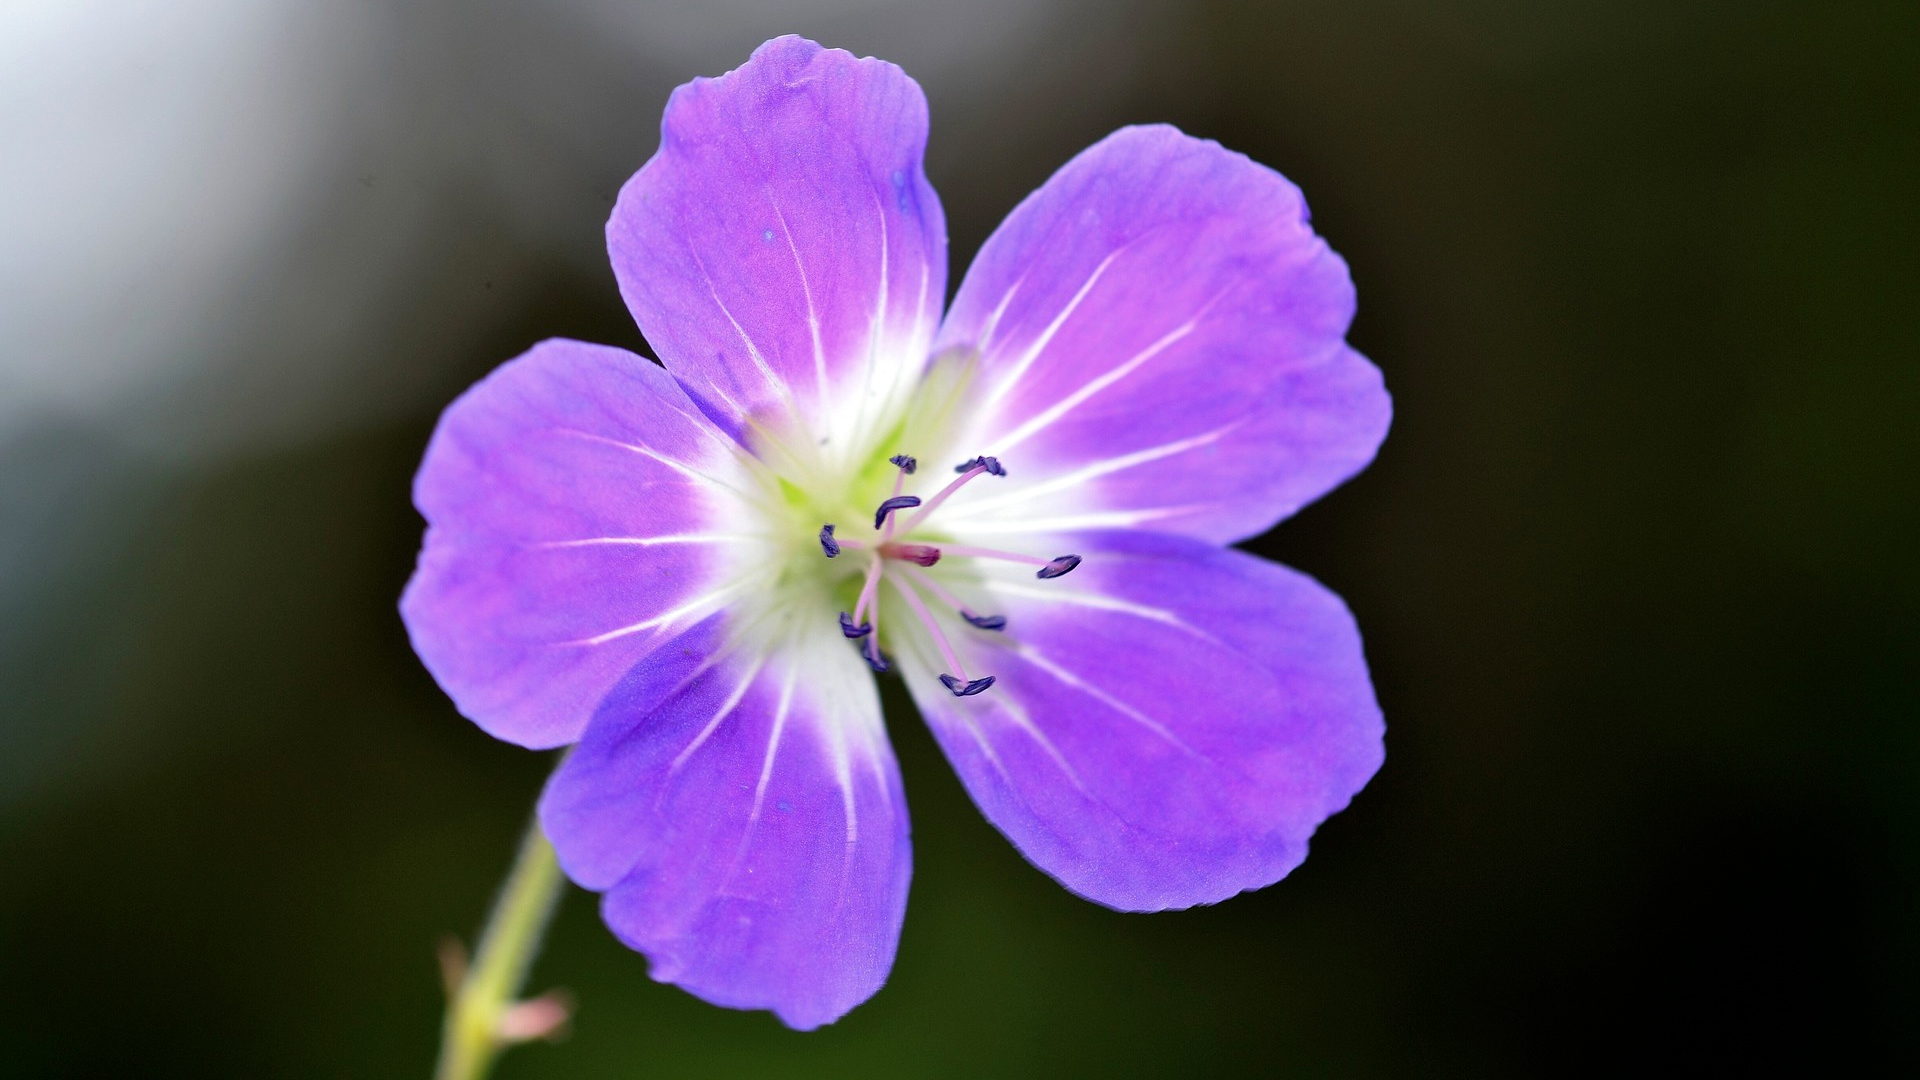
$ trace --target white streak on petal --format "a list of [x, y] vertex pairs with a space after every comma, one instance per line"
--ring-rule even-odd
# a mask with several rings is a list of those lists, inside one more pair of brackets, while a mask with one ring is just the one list
[[554, 432], [627, 450], [652, 459], [692, 479], [717, 487], [726, 489], [745, 499], [755, 499], [754, 495], [732, 483], [709, 474], [645, 446], [626, 442], [575, 429], [555, 427]]
[[844, 441], [843, 445], [858, 447], [860, 434], [869, 428], [869, 410], [875, 395], [874, 383], [880, 362], [881, 344], [885, 331], [889, 300], [889, 246], [886, 210], [878, 192], [871, 189], [879, 228], [879, 255], [878, 292], [869, 322], [868, 342], [859, 398], [856, 404], [853, 437]]
[[1165, 350], [1191, 334], [1198, 324], [1201, 315], [1197, 315], [1155, 341], [1120, 365], [1097, 376], [1058, 402], [1033, 417], [1011, 433], [993, 441], [987, 452], [997, 455], [1004, 454], [1028, 438], [1050, 426], [1067, 413], [1101, 391], [1125, 378]]
[[621, 637], [667, 625], [685, 616], [711, 608], [754, 585], [754, 581], [749, 579], [736, 581], [653, 618], [586, 638], [555, 643], [567, 646], [596, 646]]
[[1018, 596], [1127, 614], [1178, 628], [1206, 640], [1212, 641], [1217, 639], [1167, 610], [1139, 604], [1100, 594], [1050, 589], [1025, 583], [996, 580], [986, 583], [989, 589], [998, 594]]
[[1178, 516], [1185, 513], [1208, 508], [1208, 504], [1184, 504], [1174, 506], [1135, 510], [1117, 510], [1047, 518], [1023, 518], [1007, 520], [968, 521], [963, 529], [967, 535], [980, 534], [1004, 535], [1038, 532], [1065, 532], [1132, 527], [1158, 519]]
[[964, 504], [965, 511], [972, 513], [1019, 505], [1041, 495], [1068, 489], [1076, 489], [1097, 478], [1167, 457], [1217, 441], [1246, 422], [1243, 418], [1201, 434], [1089, 463], [1069, 473], [1063, 474], [998, 495]]
[[930, 271], [928, 265], [923, 262], [916, 297], [915, 309], [916, 313], [912, 338], [916, 353], [922, 354], [916, 358], [924, 362], [931, 343], [932, 329], [928, 320], [927, 296], [930, 280]]
[[825, 403], [829, 398], [824, 347], [822, 343], [820, 323], [803, 260], [777, 200], [769, 188], [767, 194], [796, 266], [806, 305], [812, 345], [817, 386], [818, 402]]
[[785, 382], [776, 375], [760, 350], [719, 295], [711, 274], [706, 268], [696, 249], [688, 247], [707, 286], [709, 294], [740, 338], [753, 364], [765, 383], [772, 389], [788, 410], [789, 415], [797, 417], [801, 414]]
[[1025, 279], [1023, 274], [1014, 281], [989, 315], [976, 346], [979, 351], [983, 353], [989, 349], [995, 333], [1003, 316]]
[[1103, 274], [1125, 249], [1124, 247], [1114, 251], [1104, 258], [1077, 292], [1035, 340], [1010, 371], [1003, 375], [988, 397], [986, 405], [991, 406], [1017, 385], [1020, 379], [1092, 290]]
[[668, 775], [675, 774], [717, 728], [726, 716], [730, 715], [751, 687], [765, 661], [761, 659], [756, 659], [738, 685], [709, 722], [669, 765]]
[[991, 742], [987, 740], [971, 716], [965, 716], [962, 721], [964, 728], [999, 775], [1012, 787], [1013, 779], [993, 748]]
[[769, 783], [790, 710], [794, 688], [798, 675], [797, 668], [788, 671], [783, 684], [770, 735], [761, 773], [755, 791], [754, 800], [742, 841], [741, 852], [743, 856], [761, 814], [765, 792]]
[[1090, 696], [1139, 724], [1179, 750], [1201, 761], [1210, 760], [1178, 738], [1163, 724], [1054, 663], [1029, 646], [1017, 649], [1022, 657], [1056, 679]]
[[755, 534], [680, 534], [651, 537], [596, 537], [528, 543], [526, 547], [538, 549], [565, 548], [600, 545], [627, 545], [648, 546], [682, 544], [710, 544], [763, 539]]
[[1000, 711], [1006, 716], [1025, 734], [1044, 750], [1074, 787], [1089, 798], [1098, 799], [1083, 783], [1066, 759], [1052, 742], [1034, 722], [1021, 705], [1009, 695], [1003, 695], [994, 700]]

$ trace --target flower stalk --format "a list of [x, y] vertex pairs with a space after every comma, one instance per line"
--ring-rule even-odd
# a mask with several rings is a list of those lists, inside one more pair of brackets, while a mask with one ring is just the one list
[[470, 965], [456, 942], [449, 941], [441, 956], [449, 997], [436, 1080], [482, 1080], [501, 1053], [509, 1045], [553, 1036], [563, 1028], [571, 1011], [565, 996], [555, 991], [524, 1001], [516, 1000], [532, 962], [537, 955], [564, 881], [553, 850], [536, 817], [529, 825], [512, 868], [493, 909]]

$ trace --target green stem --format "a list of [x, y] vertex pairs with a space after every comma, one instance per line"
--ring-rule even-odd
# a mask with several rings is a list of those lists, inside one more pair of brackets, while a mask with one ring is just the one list
[[564, 881], [552, 850], [536, 819], [529, 826], [514, 865], [491, 914], [472, 961], [449, 999], [440, 1058], [436, 1072], [436, 1080], [482, 1080], [507, 1044], [501, 1037], [500, 1020], [516, 999], [539, 947]]

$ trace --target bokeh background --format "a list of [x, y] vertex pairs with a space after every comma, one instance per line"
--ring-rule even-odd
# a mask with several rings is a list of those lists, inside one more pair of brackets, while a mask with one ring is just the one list
[[500, 1077], [1528, 1076], [1779, 1066], [1828, 1074], [1913, 1068], [1919, 948], [1920, 370], [1914, 347], [1920, 276], [1920, 8], [1910, 3], [1108, 0], [13, 1], [0, 7], [0, 1056], [5, 1077], [425, 1077], [440, 1022], [435, 941], [476, 930], [550, 759], [493, 742], [457, 716], [411, 655], [394, 609], [420, 535], [407, 484], [439, 407], [493, 366], [550, 334], [642, 348], [606, 266], [601, 227], [619, 184], [651, 154], [670, 87], [739, 64], [760, 40], [788, 30], [904, 64], [932, 99], [931, 175], [946, 204], [958, 273], [1003, 213], [1075, 151], [1125, 122], [1170, 121], [1271, 163], [1304, 186], [1320, 230], [1351, 262], [1362, 300], [1352, 339], [1384, 368], [1398, 417], [1375, 467], [1249, 548], [1304, 568], [1344, 594], [1360, 618], [1390, 727], [1388, 765], [1286, 883], [1204, 911], [1125, 917], [1076, 900], [1024, 863], [974, 811], [896, 687], [888, 700], [915, 816], [916, 878], [896, 973], [882, 994], [831, 1029], [804, 1036], [661, 986], [599, 926], [590, 895], [568, 895], [532, 986], [566, 985], [582, 1003], [570, 1042], [512, 1051]]

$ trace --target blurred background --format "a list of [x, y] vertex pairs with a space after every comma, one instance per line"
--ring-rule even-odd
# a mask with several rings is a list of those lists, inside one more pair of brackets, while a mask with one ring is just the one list
[[1362, 302], [1352, 339], [1384, 369], [1398, 417], [1375, 467], [1250, 547], [1321, 577], [1359, 616], [1390, 727], [1388, 765], [1286, 883], [1203, 911], [1125, 917], [1076, 900], [1022, 861], [972, 808], [896, 686], [888, 701], [914, 813], [917, 877], [891, 985], [838, 1025], [806, 1036], [652, 983], [574, 890], [531, 983], [571, 987], [581, 1004], [570, 1042], [510, 1052], [500, 1077], [1471, 1076], [1613, 1074], [1766, 1064], [1830, 1073], [1912, 1069], [1920, 967], [1920, 572], [1920, 368], [1913, 349], [1920, 278], [1920, 8], [1908, 3], [1108, 0], [365, 0], [12, 0], [0, 19], [0, 1076], [425, 1077], [439, 1032], [438, 938], [476, 931], [550, 759], [493, 742], [457, 716], [410, 653], [394, 607], [420, 538], [407, 486], [438, 410], [472, 380], [546, 335], [642, 347], [608, 271], [601, 228], [620, 183], [652, 153], [670, 88], [738, 65], [763, 38], [790, 31], [903, 64], [932, 100], [929, 169], [950, 217], [954, 280], [1001, 216], [1076, 151], [1123, 123], [1167, 120], [1274, 165], [1306, 189], [1317, 227], [1351, 262]]

